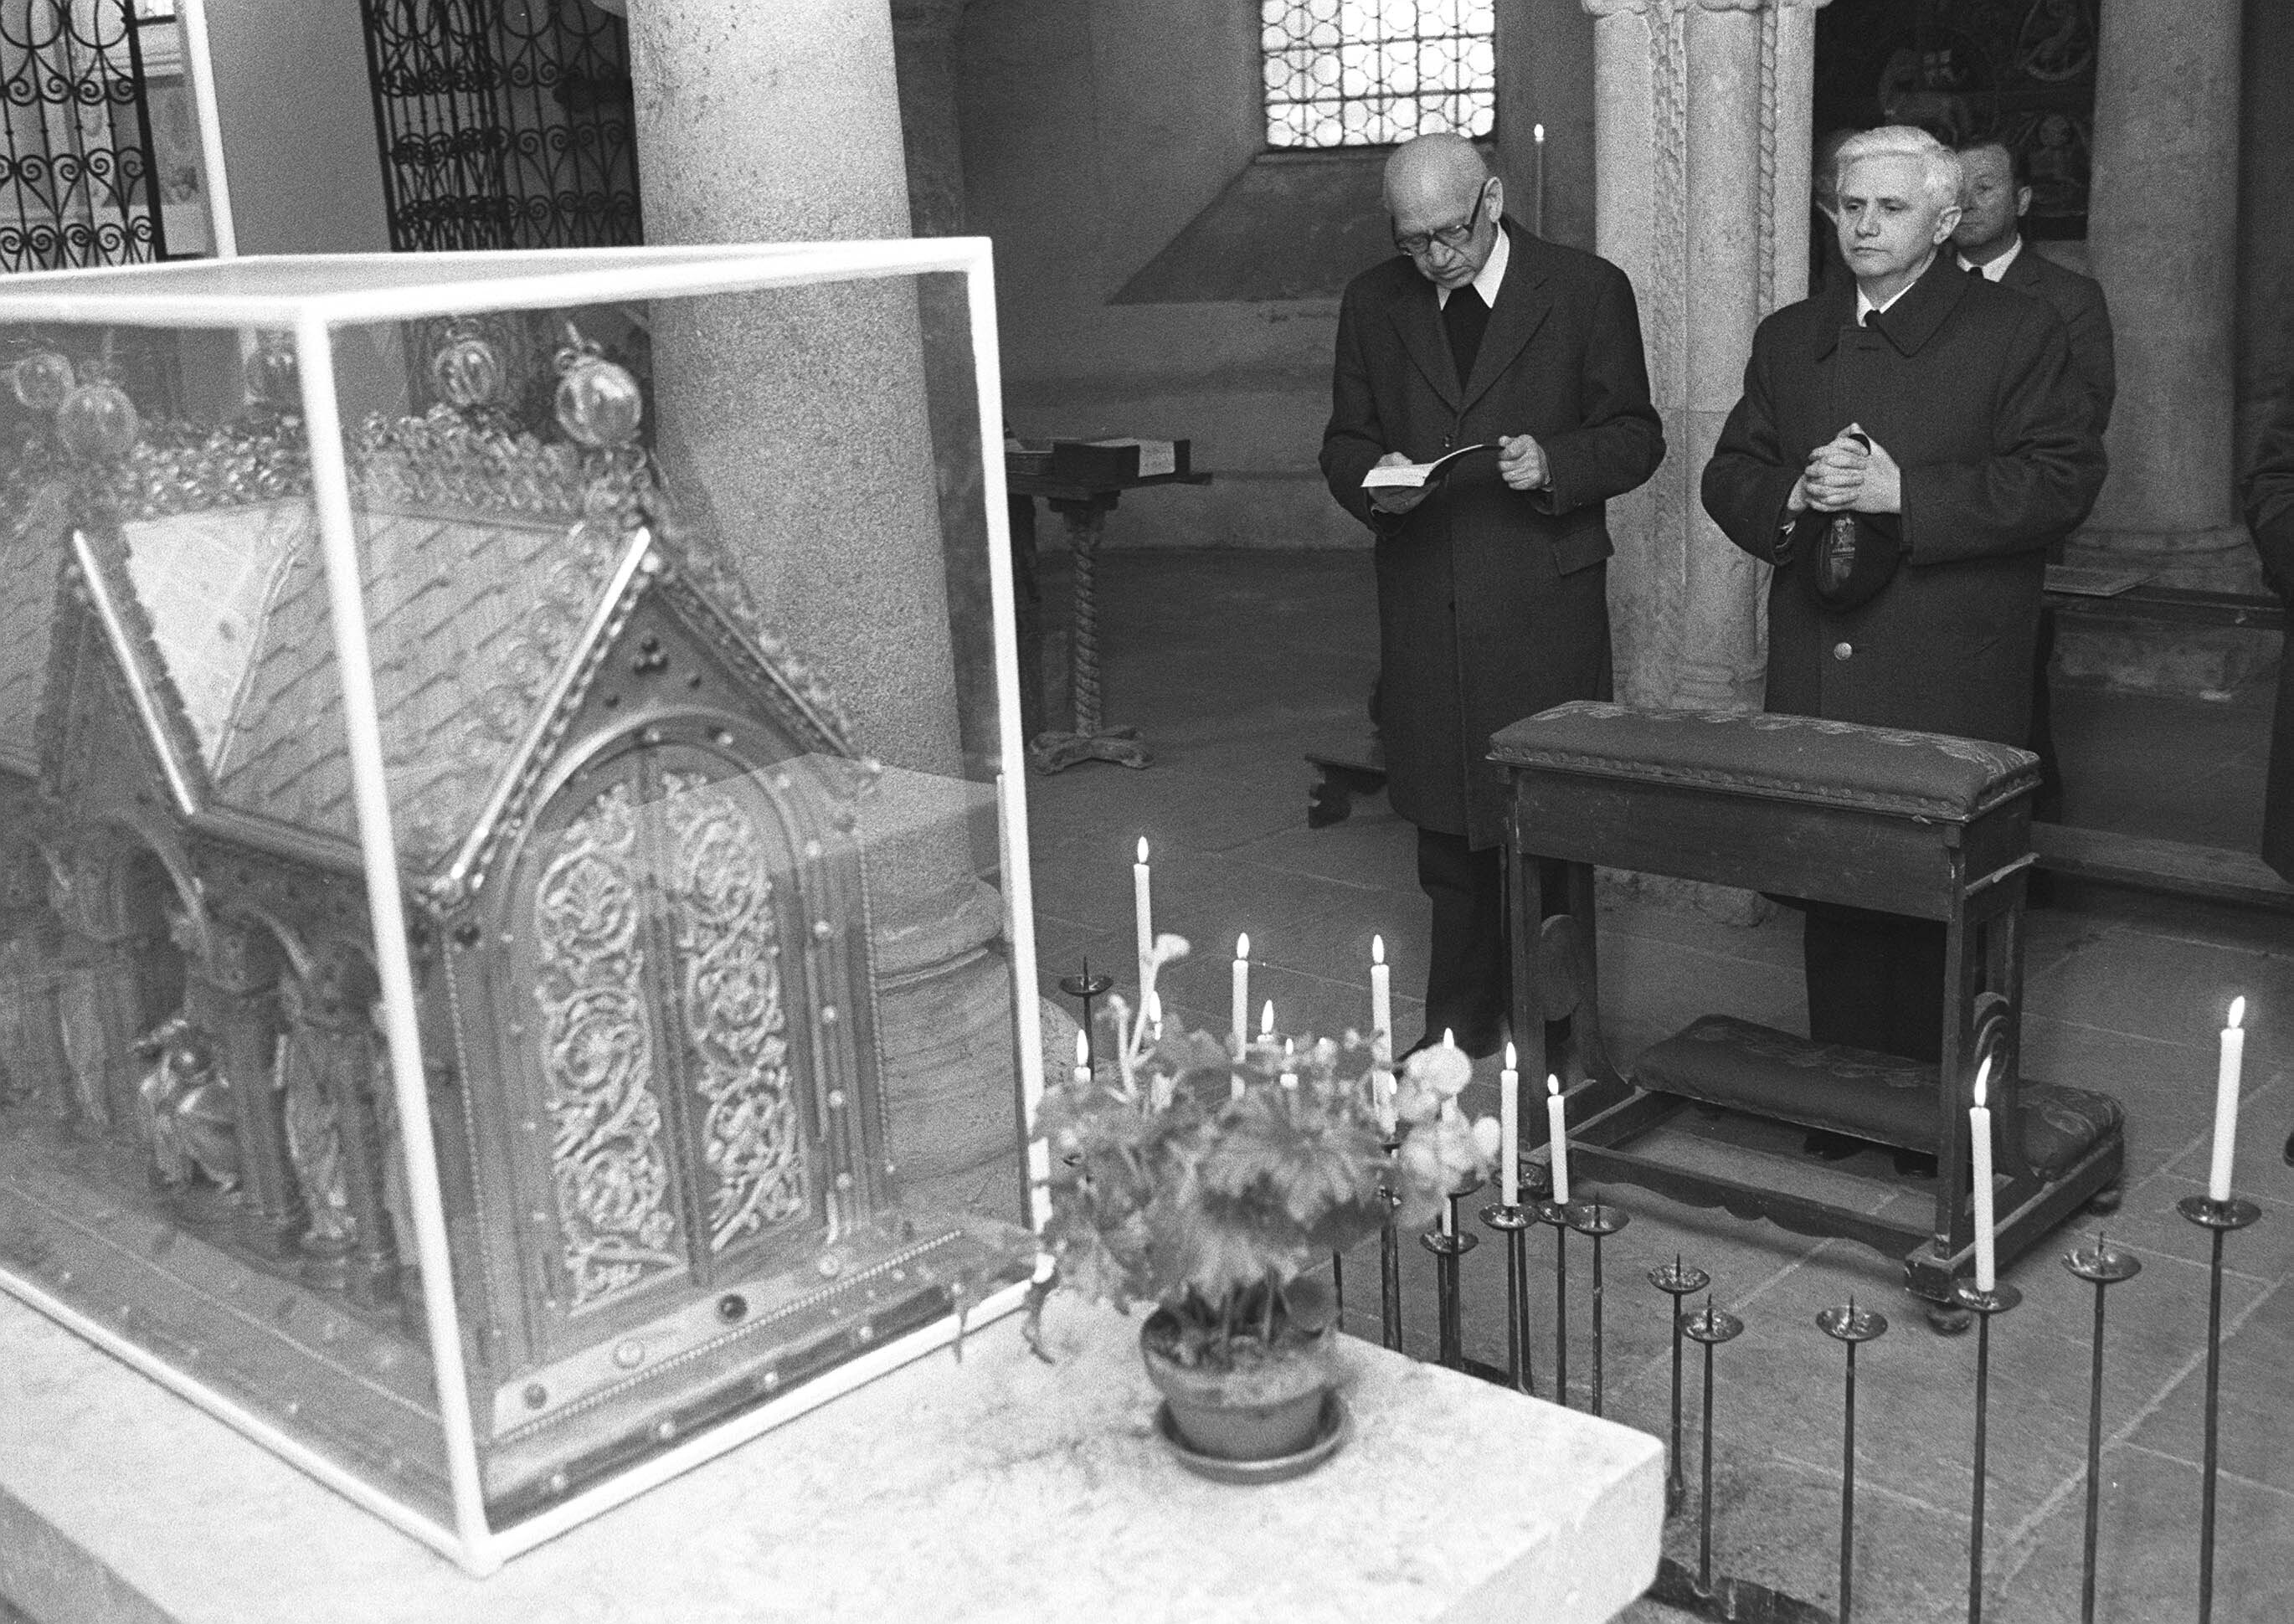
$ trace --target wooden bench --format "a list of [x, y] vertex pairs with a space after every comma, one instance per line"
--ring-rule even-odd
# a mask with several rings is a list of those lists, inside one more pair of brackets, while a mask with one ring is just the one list
[[[1983, 742], [1786, 716], [1672, 710], [1580, 701], [1517, 723], [1494, 737], [1493, 754], [1512, 781], [1507, 846], [1515, 939], [1538, 947], [1515, 954], [1514, 1030], [1528, 1075], [1566, 1077], [1573, 1166], [1592, 1181], [1620, 1181], [1811, 1235], [1851, 1238], [1902, 1258], [1906, 1282], [1943, 1330], [1964, 1327], [1965, 1312], [1948, 1307], [1955, 1276], [1973, 1267], [1967, 1111], [1978, 1054], [1991, 1055], [1998, 1253], [2003, 1263], [2028, 1249], [2083, 1206], [2113, 1201], [2124, 1155], [2120, 1110], [2107, 1095], [2031, 1083], [2019, 1070], [2023, 906], [2037, 759], [2028, 752]], [[1599, 1032], [1593, 864], [1937, 920], [1947, 930], [1940, 1067], [1850, 1050], [1723, 1017], [1706, 1017], [1644, 1054], [1630, 1078], [1613, 1067]], [[1633, 1142], [1692, 1103], [1723, 1107], [1934, 1153], [1938, 1161], [1932, 1222], [1924, 1224], [1688, 1167]], [[1546, 919], [1538, 857], [1574, 864], [1566, 909]], [[1545, 1056], [1546, 1022], [1566, 1032], [1563, 1054]]]

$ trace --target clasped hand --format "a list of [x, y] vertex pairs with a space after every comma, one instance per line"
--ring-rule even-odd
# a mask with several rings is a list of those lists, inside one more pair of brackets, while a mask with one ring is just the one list
[[1859, 426], [1853, 424], [1812, 452], [1787, 504], [1794, 513], [1808, 508], [1827, 513], [1854, 510], [1878, 515], [1901, 512], [1901, 471], [1891, 455], [1875, 440], [1868, 443]]

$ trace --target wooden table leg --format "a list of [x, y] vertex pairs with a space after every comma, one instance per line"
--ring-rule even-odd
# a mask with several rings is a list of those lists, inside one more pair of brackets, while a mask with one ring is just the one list
[[1074, 621], [1070, 647], [1075, 726], [1070, 733], [1045, 733], [1032, 742], [1029, 755], [1037, 770], [1049, 775], [1086, 759], [1106, 760], [1134, 768], [1149, 767], [1152, 759], [1135, 727], [1107, 727], [1102, 720], [1095, 588], [1096, 556], [1102, 535], [1106, 508], [1096, 504], [1071, 504], [1054, 500], [1066, 520], [1073, 559]]

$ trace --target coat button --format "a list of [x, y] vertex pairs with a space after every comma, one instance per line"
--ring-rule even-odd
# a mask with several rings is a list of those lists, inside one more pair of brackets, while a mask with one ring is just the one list
[[1851, 645], [1845, 641], [1836, 643], [1832, 651], [1833, 657], [1837, 661], [1845, 662], [1851, 658], [1853, 652]]

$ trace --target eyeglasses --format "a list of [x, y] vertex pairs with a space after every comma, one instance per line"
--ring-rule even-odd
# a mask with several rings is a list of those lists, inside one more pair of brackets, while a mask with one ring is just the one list
[[1452, 250], [1461, 249], [1469, 242], [1477, 226], [1482, 205], [1486, 197], [1487, 187], [1485, 183], [1478, 191], [1471, 212], [1464, 223], [1436, 229], [1429, 232], [1395, 237], [1394, 242], [1397, 250], [1414, 258], [1424, 255], [1436, 244]]

